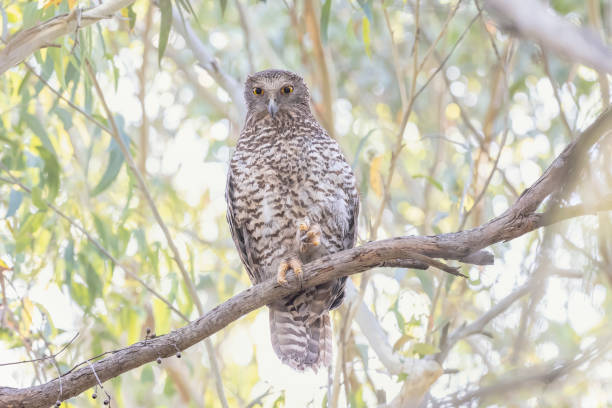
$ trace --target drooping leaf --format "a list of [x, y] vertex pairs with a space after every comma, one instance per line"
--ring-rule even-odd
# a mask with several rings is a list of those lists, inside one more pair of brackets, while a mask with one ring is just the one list
[[42, 192], [41, 188], [36, 186], [32, 188], [31, 192], [31, 196], [33, 204], [39, 209], [43, 211], [47, 209], [47, 206], [45, 201], [42, 197]]
[[383, 186], [381, 172], [381, 167], [383, 160], [383, 155], [378, 155], [371, 160], [370, 167], [369, 175], [370, 187], [377, 197], [382, 197], [383, 193]]
[[432, 302], [434, 297], [434, 288], [432, 274], [429, 274], [422, 270], [416, 270], [415, 273], [421, 283], [423, 289]]
[[362, 35], [366, 53], [370, 58], [371, 56], [371, 50], [370, 46], [371, 42], [370, 35], [370, 21], [369, 19], [364, 17], [362, 20]]
[[59, 191], [60, 183], [60, 179], [59, 175], [60, 169], [56, 156], [50, 152], [45, 148], [39, 146], [37, 150], [42, 158], [44, 163], [41, 181], [40, 184], [41, 187], [47, 187], [47, 200], [53, 202]]
[[10, 194], [9, 196], [9, 200], [7, 212], [5, 216], [5, 218], [12, 217], [16, 213], [20, 206], [22, 202], [23, 198], [23, 193], [20, 191], [12, 189]]
[[119, 173], [124, 162], [124, 158], [118, 144], [112, 139], [110, 145], [110, 152], [107, 166], [100, 180], [91, 192], [91, 196], [94, 197], [108, 188], [116, 178]]
[[362, 9], [369, 22], [373, 22], [372, 4], [372, 0], [357, 0], [358, 3]]
[[172, 5], [171, 0], [160, 0], [159, 6], [161, 13], [161, 21], [159, 38], [158, 51], [158, 62], [161, 66], [161, 61], [165, 52], [166, 47], [168, 42], [169, 35], [172, 22]]
[[37, 117], [26, 112], [22, 113], [22, 118], [26, 124], [38, 138], [46, 149], [54, 155], [56, 154], [53, 146], [50, 140], [44, 127], [40, 121]]
[[79, 254], [79, 264], [84, 268], [85, 276], [85, 281], [87, 285], [89, 300], [89, 304], [93, 304], [93, 301], [102, 294], [102, 290], [103, 284], [98, 273], [91, 264], [84, 254]]
[[222, 17], [224, 15], [227, 5], [227, 0], [218, 0], [220, 1], [221, 13]]
[[440, 182], [427, 175], [423, 174], [416, 174], [411, 177], [415, 179], [422, 178], [424, 179], [440, 191], [443, 192], [443, 187]]
[[322, 7], [321, 11], [320, 24], [320, 28], [322, 40], [323, 43], [326, 44], [328, 39], [328, 28], [330, 16], [331, 6], [331, 0], [326, 0]]
[[136, 20], [136, 14], [133, 8], [133, 2], [131, 5], [126, 8], [127, 12], [127, 16], [129, 21], [129, 26], [131, 32], [134, 29]]

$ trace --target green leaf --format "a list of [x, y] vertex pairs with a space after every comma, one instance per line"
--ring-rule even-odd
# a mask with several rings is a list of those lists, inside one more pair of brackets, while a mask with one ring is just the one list
[[443, 192], [443, 187], [440, 182], [427, 175], [423, 174], [416, 174], [411, 177], [414, 179], [423, 178], [426, 180], [440, 191]]
[[227, 0], [220, 0], [221, 11], [221, 15], [223, 16], [225, 12], [227, 5]]
[[166, 304], [157, 298], [153, 298], [153, 313], [155, 320], [155, 330], [158, 335], [161, 334], [170, 332], [170, 310]]
[[331, 5], [331, 0], [326, 0], [322, 7], [320, 21], [320, 28], [322, 40], [323, 43], [326, 44], [328, 39], [328, 28], [330, 15]]
[[168, 41], [172, 20], [172, 7], [171, 0], [160, 0], [159, 6], [161, 13], [161, 24], [159, 37], [158, 56], [158, 62], [161, 66], [161, 61], [165, 52]]
[[393, 311], [395, 317], [400, 331], [403, 334], [405, 334], [405, 328], [406, 324], [405, 320], [398, 307], [399, 295], [398, 297], [394, 303], [389, 310]]
[[54, 155], [56, 154], [53, 146], [49, 138], [45, 129], [40, 121], [37, 117], [26, 112], [22, 113], [22, 118], [27, 125], [38, 138], [46, 149]]
[[47, 209], [47, 206], [45, 201], [42, 197], [42, 192], [41, 188], [37, 187], [33, 187], [31, 191], [31, 196], [33, 204], [38, 208], [43, 211]]
[[91, 192], [91, 196], [93, 197], [99, 194], [108, 188], [116, 178], [120, 171], [124, 162], [124, 158], [119, 146], [114, 139], [112, 139], [109, 148], [110, 152], [108, 164], [103, 175], [97, 184]]
[[60, 107], [55, 107], [54, 110], [55, 113], [61, 121], [65, 130], [68, 131], [72, 126], [72, 114], [68, 111], [67, 110]]
[[129, 21], [129, 25], [130, 31], [134, 29], [136, 20], [136, 14], [133, 8], [133, 3], [128, 6], [127, 8], [127, 12]]
[[425, 343], [415, 343], [412, 349], [415, 354], [419, 354], [421, 356], [429, 355], [434, 354], [440, 352], [440, 350], [435, 346], [431, 344]]
[[7, 212], [5, 216], [5, 218], [12, 217], [16, 213], [20, 206], [22, 202], [23, 198], [23, 193], [20, 191], [12, 189], [9, 196], [9, 200]]
[[373, 20], [372, 5], [372, 0], [357, 0], [364, 13], [369, 21], [370, 22], [374, 21]]
[[152, 383], [154, 380], [154, 375], [151, 366], [145, 366], [142, 370], [141, 376], [141, 380], [140, 381], [144, 383]]
[[98, 274], [91, 264], [87, 259], [85, 255], [79, 254], [79, 263], [84, 267], [85, 271], [85, 281], [87, 285], [88, 292], [90, 304], [92, 304], [95, 299], [102, 294], [102, 282]]
[[370, 58], [371, 56], [371, 50], [370, 46], [371, 42], [370, 35], [370, 21], [368, 18], [364, 17], [362, 20], [362, 35], [366, 53]]
[[432, 274], [428, 273], [422, 270], [416, 270], [415, 273], [421, 283], [423, 289], [432, 302], [434, 297], [434, 290]]
[[278, 408], [285, 407], [285, 397], [284, 390], [279, 397], [275, 400], [272, 407], [274, 408]]
[[54, 153], [49, 152], [46, 148], [38, 147], [37, 149], [43, 160], [44, 164], [40, 186], [46, 186], [48, 190], [47, 200], [53, 202], [58, 193], [60, 184], [59, 174], [60, 170], [58, 161]]

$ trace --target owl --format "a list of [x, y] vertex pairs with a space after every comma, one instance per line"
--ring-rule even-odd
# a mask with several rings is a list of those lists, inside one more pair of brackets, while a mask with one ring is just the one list
[[[291, 270], [299, 279], [304, 264], [322, 256], [353, 247], [356, 237], [359, 200], [354, 174], [337, 144], [320, 125], [311, 113], [309, 91], [303, 79], [297, 74], [282, 70], [266, 70], [251, 75], [246, 80], [244, 94], [248, 108], [245, 124], [230, 162], [226, 191], [227, 217], [233, 239], [251, 281], [253, 285], [274, 277], [280, 285], [287, 285], [286, 274]], [[268, 305], [272, 347], [282, 362], [298, 370], [310, 368], [314, 370], [331, 363], [332, 331], [329, 311], [339, 306], [343, 301], [346, 276], [299, 292]]]

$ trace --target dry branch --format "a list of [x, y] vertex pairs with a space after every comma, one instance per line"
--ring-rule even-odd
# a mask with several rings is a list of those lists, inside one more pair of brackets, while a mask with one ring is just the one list
[[485, 8], [492, 14], [503, 29], [535, 41], [545, 48], [565, 57], [569, 60], [579, 62], [602, 72], [612, 73], [612, 50], [604, 44], [599, 35], [591, 30], [578, 27], [560, 16], [544, 3], [536, 0], [488, 0], [485, 4]]
[[[175, 354], [177, 349], [183, 350], [203, 340], [244, 315], [300, 289], [317, 285], [332, 279], [357, 273], [379, 266], [406, 266], [413, 264], [423, 267], [421, 262], [412, 261], [415, 254], [444, 259], [469, 259], [470, 255], [498, 242], [510, 240], [556, 220], [535, 211], [546, 197], [563, 189], [570, 178], [568, 174], [586, 161], [588, 150], [612, 129], [612, 110], [608, 110], [560, 154], [538, 180], [519, 197], [513, 206], [500, 216], [483, 225], [470, 230], [434, 236], [406, 236], [372, 242], [313, 261], [304, 267], [303, 280], [299, 283], [291, 274], [290, 279], [291, 288], [280, 286], [273, 280], [261, 283], [238, 294], [191, 323], [173, 332], [108, 353], [110, 356], [91, 364], [102, 382], [161, 357], [166, 358]], [[58, 397], [59, 382], [57, 378], [47, 383], [23, 389], [0, 387], [0, 407], [42, 407], [52, 405]], [[77, 366], [62, 376], [63, 400], [73, 397], [96, 384], [96, 378], [90, 366], [82, 367]], [[577, 216], [591, 213], [595, 210], [612, 210], [612, 207], [594, 209], [587, 206], [574, 206], [565, 216]]]
[[102, 19], [110, 18], [117, 12], [123, 8], [128, 6], [134, 2], [134, 0], [109, 0], [102, 2], [99, 6], [85, 10], [76, 7], [69, 13], [56, 16], [29, 29], [18, 32], [9, 39], [6, 45], [0, 52], [0, 75], [12, 67], [18, 64], [24, 60], [37, 50], [50, 46], [58, 38], [68, 34], [73, 33], [80, 28], [88, 26]]

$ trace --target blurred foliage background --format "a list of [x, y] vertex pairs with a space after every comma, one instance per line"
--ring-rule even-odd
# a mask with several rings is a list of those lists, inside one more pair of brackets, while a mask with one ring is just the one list
[[[55, 360], [0, 368], [0, 385], [24, 387], [50, 380], [86, 358], [142, 340], [147, 326], [160, 335], [186, 323], [136, 278], [140, 279], [191, 320], [199, 315], [192, 295], [134, 172], [129, 169], [113, 129], [129, 149], [206, 311], [250, 285], [233, 245], [225, 219], [225, 170], [243, 121], [242, 83], [249, 73], [268, 68], [284, 68], [301, 73], [311, 87], [314, 113], [341, 145], [358, 178], [362, 202], [359, 242], [406, 234], [437, 234], [477, 226], [502, 213], [538, 177], [560, 151], [608, 105], [608, 77], [501, 33], [474, 1], [363, 0], [173, 1], [137, 1], [120, 15], [59, 39], [0, 77], [0, 268], [2, 288], [0, 311], [0, 362], [34, 359], [57, 351], [78, 333], [77, 339]], [[612, 249], [605, 239], [612, 231], [609, 214], [574, 219], [493, 247], [495, 266], [461, 266], [468, 279], [456, 279], [433, 270], [377, 269], [352, 279], [363, 291], [363, 299], [381, 323], [396, 354], [421, 359], [437, 353], [445, 325], [452, 329], [477, 319], [536, 275], [544, 279], [508, 304], [483, 332], [458, 342], [444, 362], [445, 373], [432, 386], [426, 399], [430, 405], [611, 407], [612, 360], [609, 352], [596, 354], [549, 383], [525, 375], [578, 358], [596, 342], [610, 337]], [[335, 339], [346, 338], [335, 350], [342, 373], [297, 374], [279, 364], [270, 348], [266, 309], [255, 311], [213, 336], [212, 343], [228, 406], [271, 407], [325, 406], [334, 376], [341, 389], [333, 402], [339, 406], [366, 407], [388, 404], [399, 392], [405, 377], [389, 374], [344, 307], [334, 314]], [[182, 358], [142, 366], [105, 384], [115, 407], [221, 406], [206, 348], [202, 344], [185, 351]], [[1, 0], [2, 38], [59, 14], [98, 4], [75, 0]], [[609, 2], [553, 0], [550, 6], [577, 25], [592, 26], [607, 40], [612, 29], [612, 8]], [[598, 150], [572, 202], [595, 200], [612, 189], [610, 151]], [[98, 406], [90, 391], [69, 401], [67, 406]], [[504, 383], [525, 377], [508, 389]], [[180, 15], [191, 25], [186, 31]]]

